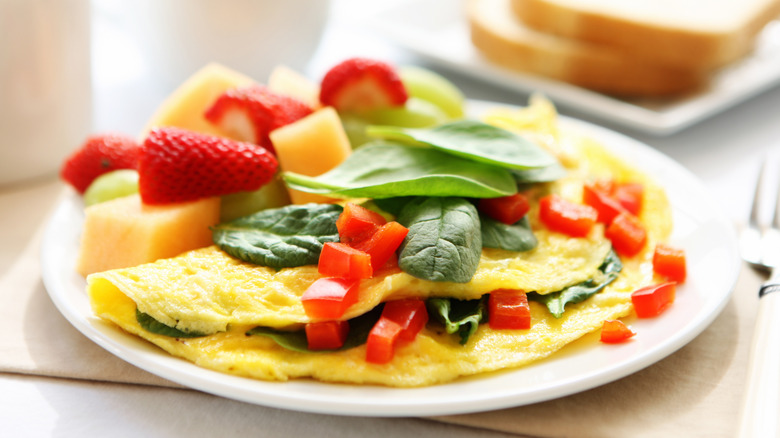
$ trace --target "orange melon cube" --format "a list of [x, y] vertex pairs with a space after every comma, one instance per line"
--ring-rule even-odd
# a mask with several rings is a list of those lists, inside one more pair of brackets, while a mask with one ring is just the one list
[[220, 207], [220, 198], [216, 197], [186, 203], [157, 206], [142, 205], [140, 196], [136, 194], [89, 206], [85, 210], [85, 217], [76, 269], [83, 276], [111, 269], [129, 267], [151, 262], [163, 258], [173, 257], [186, 251], [212, 245], [212, 234], [209, 227], [219, 223]]
[[255, 84], [254, 80], [247, 76], [216, 63], [211, 63], [196, 72], [176, 89], [158, 108], [145, 127], [142, 138], [154, 127], [172, 126], [203, 133], [227, 137], [228, 135], [204, 118], [205, 112], [221, 94], [230, 89]]
[[[349, 141], [337, 112], [331, 107], [324, 107], [301, 119], [272, 131], [270, 137], [276, 151], [281, 170], [294, 172], [308, 176], [318, 176], [334, 168], [346, 159], [351, 153], [351, 147]], [[290, 197], [293, 203], [298, 204], [310, 202], [332, 202], [332, 199], [319, 195], [306, 193], [290, 189]]]

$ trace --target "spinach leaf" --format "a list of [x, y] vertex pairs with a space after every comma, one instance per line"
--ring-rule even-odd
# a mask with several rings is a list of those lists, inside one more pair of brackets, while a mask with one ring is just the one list
[[452, 156], [434, 149], [408, 146], [396, 143], [378, 141], [363, 146], [355, 151], [337, 167], [317, 177], [311, 177], [289, 172], [284, 172], [283, 177], [289, 187], [302, 191], [340, 197], [356, 197], [383, 198], [405, 196], [461, 196], [478, 198], [506, 196], [517, 192], [516, 182], [509, 171], [495, 166]]
[[482, 246], [486, 248], [494, 248], [519, 252], [528, 251], [536, 247], [538, 242], [530, 227], [528, 218], [524, 217], [514, 224], [510, 225], [504, 223], [493, 219], [484, 215], [480, 215]]
[[343, 209], [340, 205], [311, 203], [302, 205], [289, 205], [281, 208], [264, 210], [235, 220], [217, 225], [213, 229], [213, 241], [223, 250], [232, 256], [244, 261], [277, 269], [313, 264], [317, 262], [324, 243], [340, 241], [335, 223]]
[[545, 305], [553, 316], [559, 318], [564, 314], [566, 304], [575, 304], [581, 302], [597, 293], [609, 284], [616, 279], [623, 266], [619, 258], [615, 252], [611, 251], [599, 269], [604, 275], [600, 281], [593, 279], [589, 279], [581, 283], [570, 286], [560, 291], [543, 295], [533, 292], [527, 294], [528, 299], [539, 302]]
[[192, 338], [206, 336], [206, 333], [194, 332], [186, 332], [164, 324], [151, 316], [141, 311], [136, 308], [136, 320], [143, 329], [152, 333], [164, 336], [179, 338]]
[[559, 164], [557, 163], [552, 165], [544, 167], [525, 169], [511, 169], [510, 172], [518, 184], [525, 184], [541, 182], [549, 182], [557, 180], [565, 176], [567, 171]]
[[405, 197], [398, 197], [378, 199], [373, 200], [374, 204], [378, 207], [383, 211], [397, 217], [400, 213], [400, 212], [406, 204], [416, 198], [412, 196], [407, 196]]
[[364, 344], [367, 340], [370, 331], [381, 315], [383, 305], [377, 307], [362, 315], [348, 321], [350, 329], [344, 344], [342, 347], [336, 350], [309, 350], [305, 330], [285, 331], [261, 326], [253, 328], [246, 332], [247, 336], [257, 335], [270, 337], [279, 345], [287, 349], [300, 352], [328, 352], [346, 350]]
[[445, 331], [450, 334], [458, 334], [460, 337], [460, 344], [465, 345], [471, 335], [475, 333], [480, 323], [487, 320], [487, 295], [480, 299], [470, 300], [460, 300], [448, 298], [431, 298], [426, 301], [426, 305], [430, 316], [444, 325]]
[[454, 155], [463, 157], [477, 162], [481, 162], [507, 168], [522, 169], [545, 167], [557, 163], [556, 159], [544, 149], [528, 139], [510, 131], [475, 120], [464, 119], [428, 128], [406, 128], [394, 126], [368, 126], [367, 135], [432, 147]]
[[477, 269], [481, 253], [482, 243], [479, 217], [475, 206], [463, 198], [432, 198], [415, 198], [404, 206], [396, 219], [410, 230], [399, 248], [399, 266], [404, 272], [421, 279], [433, 281], [444, 281], [464, 283], [470, 281]]

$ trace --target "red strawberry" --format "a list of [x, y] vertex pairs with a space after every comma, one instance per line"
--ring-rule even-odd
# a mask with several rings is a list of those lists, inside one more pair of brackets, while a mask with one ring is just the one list
[[321, 104], [334, 107], [337, 111], [360, 111], [404, 105], [408, 97], [408, 93], [395, 68], [389, 64], [376, 60], [365, 58], [352, 58], [344, 61], [335, 66], [328, 71], [321, 82], [320, 95]]
[[139, 146], [135, 139], [129, 136], [115, 133], [107, 133], [88, 137], [78, 150], [74, 152], [66, 159], [60, 172], [60, 177], [74, 187], [82, 195], [96, 177], [111, 171], [121, 169], [136, 169]]
[[139, 158], [139, 191], [144, 204], [162, 204], [182, 202], [243, 191], [255, 190], [267, 183], [272, 179], [277, 169], [277, 162], [274, 156], [264, 148], [253, 144], [194, 132], [178, 128], [167, 127], [152, 129], [142, 146]]
[[263, 86], [255, 85], [246, 87], [231, 89], [222, 94], [204, 114], [205, 118], [233, 137], [242, 141], [258, 144], [274, 152], [272, 144], [269, 138], [269, 133], [275, 129], [293, 122], [311, 113], [313, 109], [304, 103], [292, 97], [276, 93]]

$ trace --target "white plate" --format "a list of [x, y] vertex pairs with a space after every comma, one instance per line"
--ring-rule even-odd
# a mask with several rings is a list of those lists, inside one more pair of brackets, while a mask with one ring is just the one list
[[395, 0], [386, 6], [369, 9], [355, 22], [388, 37], [404, 48], [446, 68], [522, 92], [542, 92], [558, 104], [613, 123], [656, 135], [671, 134], [738, 104], [780, 83], [780, 21], [772, 22], [759, 37], [755, 52], [744, 60], [721, 71], [714, 77], [710, 88], [702, 92], [681, 98], [660, 100], [622, 100], [572, 85], [531, 75], [519, 73], [494, 65], [481, 56], [471, 43], [462, 0]]
[[[422, 388], [405, 389], [321, 383], [305, 379], [282, 383], [251, 380], [204, 369], [169, 355], [162, 350], [93, 316], [85, 292], [85, 281], [73, 270], [83, 216], [81, 200], [74, 196], [63, 200], [57, 207], [47, 227], [42, 246], [42, 274], [49, 295], [62, 314], [83, 334], [115, 355], [147, 371], [189, 387], [226, 397], [262, 405], [302, 411], [346, 415], [385, 416], [418, 416], [451, 414], [482, 411], [527, 404], [564, 396], [595, 387], [628, 375], [656, 362], [688, 343], [708, 326], [727, 303], [736, 280], [739, 264], [734, 230], [700, 182], [685, 169], [664, 155], [634, 140], [603, 128], [571, 119], [562, 119], [565, 126], [599, 139], [616, 153], [653, 175], [667, 189], [674, 211], [675, 229], [672, 241], [687, 250], [689, 280], [678, 288], [677, 301], [659, 318], [631, 321], [638, 335], [629, 342], [618, 345], [603, 345], [598, 342], [595, 334], [589, 335], [548, 359], [523, 368], [462, 379], [452, 383]], [[479, 113], [491, 103], [472, 102], [471, 109]]]

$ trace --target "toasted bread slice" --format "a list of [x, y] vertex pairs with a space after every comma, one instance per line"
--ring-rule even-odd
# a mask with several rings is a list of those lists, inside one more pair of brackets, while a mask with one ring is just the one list
[[643, 57], [654, 63], [662, 63], [681, 68], [708, 70], [726, 65], [744, 56], [752, 49], [757, 35], [767, 23], [778, 17], [780, 13], [780, 0], [678, 0], [672, 1], [642, 0], [511, 0], [513, 13], [530, 28], [570, 38], [611, 46], [637, 57]]
[[535, 31], [525, 26], [511, 11], [510, 0], [469, 0], [467, 12], [473, 44], [492, 62], [514, 70], [540, 75], [609, 94], [628, 96], [661, 96], [678, 94], [694, 90], [705, 85], [709, 74], [696, 70], [681, 69], [654, 65], [641, 58], [631, 57], [604, 45], [584, 42]]

